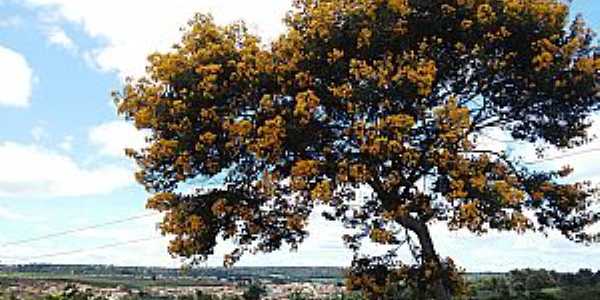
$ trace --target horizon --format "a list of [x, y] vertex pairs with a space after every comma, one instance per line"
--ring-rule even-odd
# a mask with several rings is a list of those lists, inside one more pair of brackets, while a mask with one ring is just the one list
[[[20, 264], [13, 265], [0, 263], [0, 268], [5, 267], [41, 266], [62, 267], [101, 267], [120, 268], [124, 269], [131, 268], [158, 269], [176, 271], [180, 271], [184, 273], [190, 271], [183, 266], [179, 267], [144, 266], [128, 265], [93, 264], [80, 264], [72, 263], [62, 264], [42, 263]], [[231, 267], [219, 266], [195, 266], [191, 267], [191, 270], [209, 270], [213, 269], [222, 270], [249, 269], [335, 269], [346, 270], [350, 267], [338, 266], [287, 266], [283, 265], [279, 266], [241, 266], [235, 265]], [[561, 274], [573, 274], [583, 270], [589, 270], [594, 273], [600, 273], [600, 267], [596, 269], [592, 268], [584, 268], [569, 272], [563, 272], [550, 269], [541, 268], [537, 269], [524, 268], [505, 271], [495, 271], [491, 270], [487, 271], [470, 271], [466, 270], [460, 274], [506, 274], [516, 270], [525, 270], [542, 271], [555, 272]], [[34, 272], [37, 273], [44, 273], [42, 272]]]

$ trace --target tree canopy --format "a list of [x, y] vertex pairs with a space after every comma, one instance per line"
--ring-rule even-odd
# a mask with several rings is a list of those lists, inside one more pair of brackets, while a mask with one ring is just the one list
[[[266, 47], [240, 23], [218, 27], [210, 16], [198, 15], [190, 21], [182, 39], [170, 52], [152, 54], [145, 77], [129, 81], [121, 94], [116, 94], [120, 113], [133, 122], [137, 128], [149, 130], [149, 146], [139, 151], [126, 151], [141, 166], [136, 178], [153, 194], [146, 206], [165, 213], [160, 230], [172, 236], [169, 253], [194, 260], [208, 257], [220, 239], [233, 240], [238, 247], [224, 259], [229, 266], [246, 253], [277, 251], [284, 243], [296, 248], [307, 236], [307, 219], [317, 205], [329, 207], [324, 217], [355, 229], [356, 234], [343, 236], [346, 245], [358, 253], [364, 239], [389, 246], [409, 244], [418, 262], [414, 265], [398, 261], [395, 250], [380, 258], [356, 254], [347, 286], [364, 290], [374, 298], [382, 296], [390, 283], [402, 282], [422, 293], [421, 297], [447, 299], [461, 290], [460, 278], [451, 259], [438, 256], [427, 226], [435, 222], [445, 222], [451, 230], [465, 228], [479, 235], [491, 230], [526, 232], [556, 230], [575, 242], [590, 242], [594, 236], [585, 230], [600, 218], [600, 213], [592, 210], [594, 190], [589, 183], [563, 183], [571, 168], [541, 171], [530, 167], [499, 149], [487, 149], [480, 139], [485, 130], [498, 127], [517, 139], [560, 148], [577, 147], [590, 141], [586, 131], [591, 125], [591, 114], [598, 109], [600, 58], [591, 32], [580, 17], [570, 21], [568, 4], [555, 0], [296, 0], [286, 19], [287, 31]], [[222, 188], [182, 191], [204, 177], [222, 180]], [[356, 199], [358, 189], [368, 193], [368, 197]], [[541, 147], [537, 153], [542, 156], [547, 148]]]

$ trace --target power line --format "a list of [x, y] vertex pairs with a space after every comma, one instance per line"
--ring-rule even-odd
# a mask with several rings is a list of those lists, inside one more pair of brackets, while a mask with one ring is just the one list
[[9, 259], [14, 260], [28, 261], [43, 258], [47, 258], [68, 255], [77, 254], [79, 253], [106, 249], [118, 247], [126, 245], [139, 243], [147, 241], [156, 240], [163, 237], [154, 237], [149, 237], [121, 242], [106, 244], [95, 247], [59, 252], [45, 254], [33, 256], [25, 257], [6, 257], [2, 256], [1, 258]]
[[[529, 165], [541, 164], [542, 163], [557, 160], [568, 158], [581, 155], [600, 151], [600, 147], [592, 148], [573, 153], [567, 153], [548, 158], [544, 158], [536, 160], [523, 162], [524, 164]], [[484, 133], [479, 134], [491, 140], [503, 143], [523, 143], [523, 141], [515, 140], [504, 140], [496, 138]]]
[[[7, 242], [0, 244], [0, 249], [9, 246], [19, 245], [32, 242], [61, 236], [98, 228], [129, 222], [135, 220], [140, 219], [160, 214], [157, 212], [156, 212], [120, 219], [98, 224], [67, 230], [36, 237], [13, 241]], [[573, 153], [569, 153], [552, 157], [531, 161], [523, 162], [523, 164], [529, 165], [533, 165], [556, 160], [572, 157], [595, 152], [600, 152], [600, 147], [597, 147]], [[215, 178], [211, 178], [208, 182], [212, 182]]]
[[513, 139], [509, 140], [505, 140], [497, 138], [494, 137], [488, 134], [481, 132], [480, 131], [479, 135], [483, 136], [491, 140], [502, 143], [521, 143], [524, 141], [520, 141]]
[[600, 151], [600, 147], [595, 147], [597, 148], [592, 148], [585, 150], [573, 153], [569, 153], [556, 156], [548, 158], [541, 159], [534, 161], [524, 162], [524, 164], [530, 164], [528, 165], [538, 164], [550, 161], [558, 160], [567, 158], [581, 155]]
[[128, 222], [160, 214], [157, 212], [152, 212], [154, 213], [149, 213], [111, 221], [103, 223], [91, 225], [83, 227], [72, 229], [40, 236], [13, 241], [6, 242], [2, 244], [0, 244], [0, 248], [5, 248], [3, 247], [25, 244], [28, 243], [57, 237], [71, 234], [83, 231], [100, 228], [112, 225], [114, 225]]
[[[28, 243], [75, 233], [88, 230], [119, 224], [156, 215], [159, 215], [158, 211], [152, 213], [144, 214], [97, 224], [87, 226], [58, 232], [36, 237], [13, 241], [7, 242], [0, 244], [0, 248]], [[29, 260], [42, 258], [59, 256], [73, 254], [83, 252], [103, 249], [117, 247], [122, 245], [133, 244], [156, 239], [160, 237], [150, 237], [152, 238], [147, 238], [132, 240], [124, 242], [108, 244], [88, 249], [81, 249], [47, 254], [30, 257], [28, 258]], [[534, 161], [524, 162], [524, 164], [531, 165], [567, 158], [600, 151], [600, 147], [597, 147], [573, 153], [570, 153]], [[0, 256], [0, 258], [20, 260], [25, 258], [19, 257]], [[518, 142], [516, 141], [504, 141], [493, 138], [485, 134], [482, 134], [493, 140], [504, 142]], [[212, 178], [207, 182], [212, 182], [216, 178]]]

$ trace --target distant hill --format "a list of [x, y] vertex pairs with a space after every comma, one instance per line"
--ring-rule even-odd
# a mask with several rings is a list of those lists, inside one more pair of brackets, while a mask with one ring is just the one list
[[214, 267], [198, 267], [189, 269], [154, 267], [130, 266], [95, 265], [66, 265], [44, 264], [27, 264], [23, 265], [0, 265], [0, 273], [27, 273], [60, 275], [103, 276], [157, 277], [166, 278], [178, 278], [183, 277], [206, 278], [236, 280], [253, 279], [251, 280], [268, 279], [273, 280], [280, 279], [288, 281], [306, 281], [323, 279], [336, 280], [342, 280], [344, 275], [344, 269], [339, 267], [236, 267], [232, 268]]

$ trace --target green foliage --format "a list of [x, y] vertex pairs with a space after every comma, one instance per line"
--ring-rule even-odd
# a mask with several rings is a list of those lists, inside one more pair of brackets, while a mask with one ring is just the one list
[[265, 294], [266, 296], [266, 292], [265, 288], [260, 285], [256, 284], [251, 284], [251, 285], [247, 287], [242, 296], [242, 300], [260, 300]]
[[554, 271], [525, 269], [520, 270], [514, 270], [503, 276], [498, 275], [477, 280], [471, 284], [472, 289], [472, 293], [475, 299], [490, 300], [503, 300], [510, 299], [519, 300], [523, 299], [528, 300], [571, 300], [596, 299], [600, 294], [600, 272], [595, 274], [588, 270], [581, 270], [576, 273], [558, 273]]
[[196, 291], [196, 293], [194, 299], [195, 300], [218, 300], [218, 297], [217, 297], [213, 295], [204, 293], [201, 291]]

